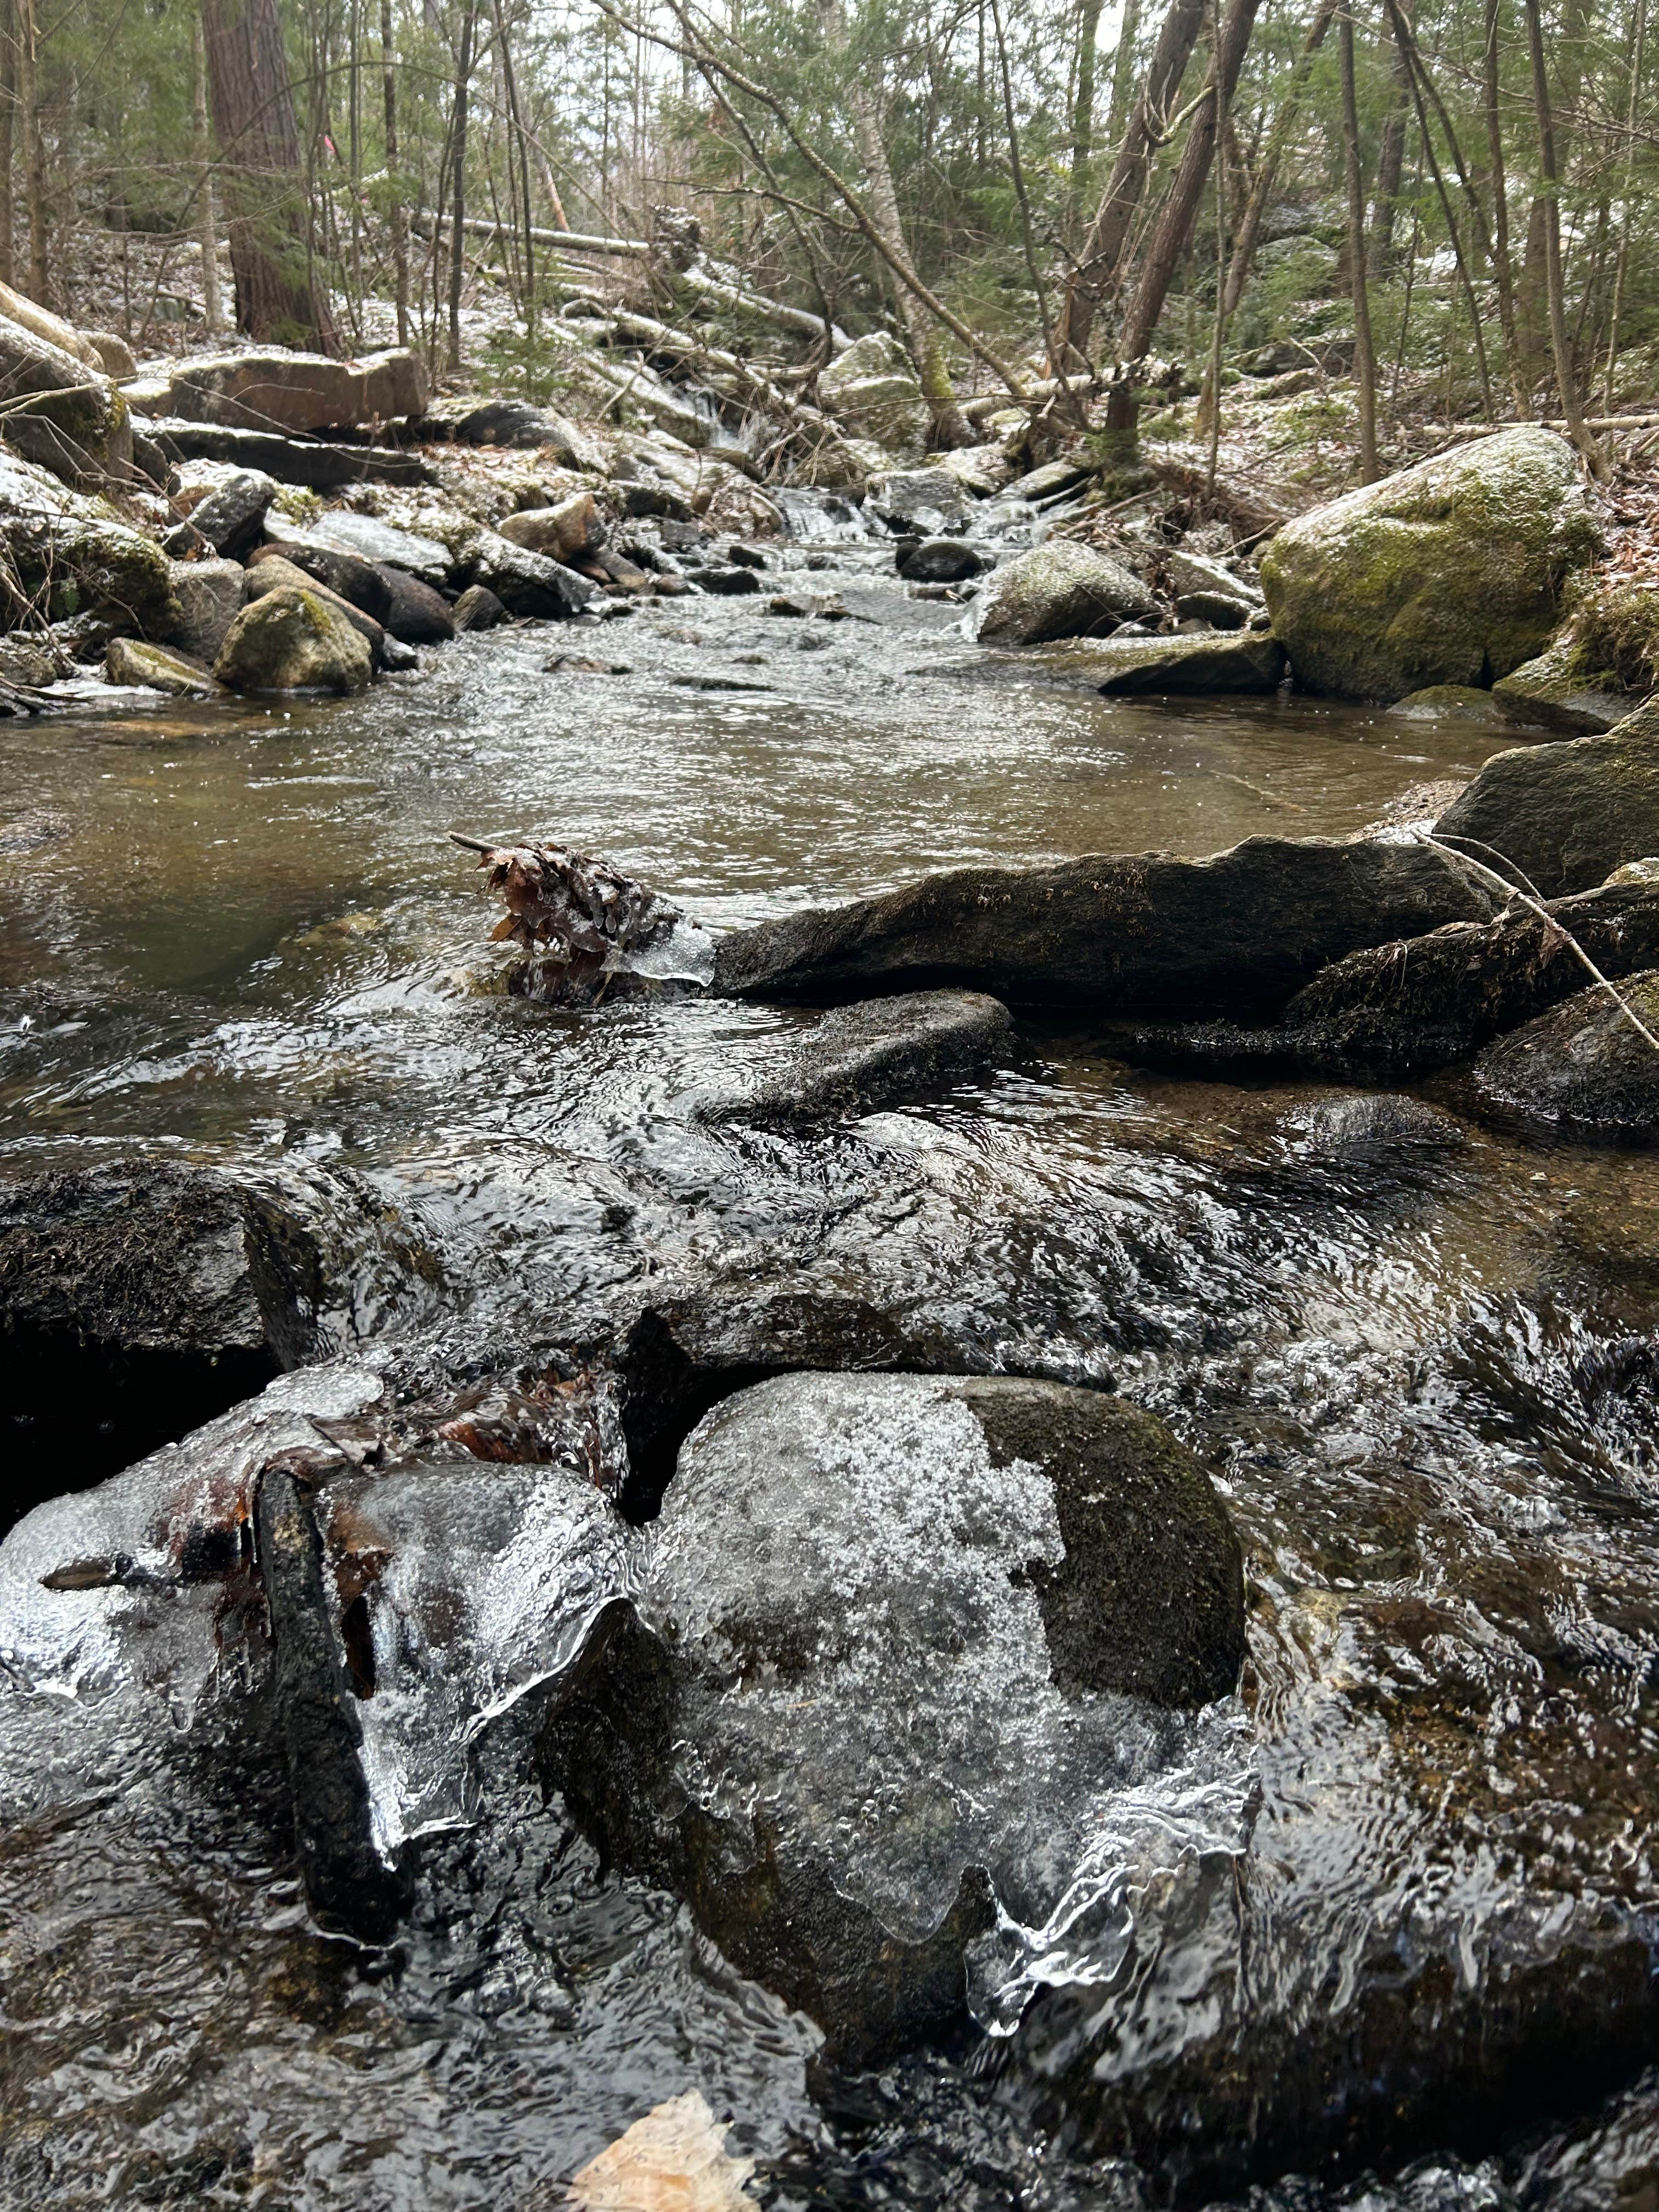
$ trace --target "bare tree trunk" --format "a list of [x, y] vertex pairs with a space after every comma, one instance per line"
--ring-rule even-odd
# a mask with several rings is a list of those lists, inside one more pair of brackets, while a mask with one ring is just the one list
[[[1188, 245], [1224, 114], [1231, 106], [1261, 0], [1228, 0], [1218, 26], [1211, 88], [1194, 116], [1182, 160], [1146, 249], [1139, 284], [1125, 320], [1119, 351], [1126, 365], [1143, 357], [1157, 327], [1176, 270]], [[1133, 434], [1139, 416], [1133, 381], [1127, 377], [1113, 390], [1108, 406], [1107, 427], [1116, 433]]]
[[1526, 385], [1522, 349], [1518, 337], [1510, 242], [1509, 207], [1499, 99], [1499, 0], [1484, 0], [1483, 107], [1492, 204], [1492, 262], [1498, 297], [1499, 318], [1514, 404], [1518, 416], [1524, 417], [1530, 411], [1530, 395]]
[[48, 246], [43, 150], [40, 135], [37, 75], [37, 28], [34, 0], [15, 0], [18, 103], [22, 120], [25, 202], [29, 236], [31, 295], [40, 306], [52, 306], [48, 270]]
[[1558, 167], [1550, 90], [1539, 0], [1524, 0], [1537, 125], [1542, 187], [1540, 198], [1545, 210], [1545, 276], [1550, 336], [1562, 413], [1571, 435], [1595, 478], [1604, 480], [1609, 471], [1602, 450], [1584, 421], [1566, 330], [1560, 248]]
[[1375, 483], [1378, 472], [1376, 431], [1376, 372], [1370, 313], [1364, 185], [1362, 173], [1355, 76], [1354, 27], [1351, 5], [1345, 5], [1339, 19], [1344, 167], [1347, 204], [1347, 234], [1355, 328], [1354, 370], [1358, 399], [1360, 482]]
[[1227, 276], [1225, 307], [1229, 317], [1237, 310], [1253, 261], [1262, 218], [1276, 183], [1279, 166], [1295, 133], [1303, 98], [1315, 59], [1334, 15], [1338, 0], [1320, 0], [1268, 137], [1244, 210], [1237, 225]]
[[[1516, 304], [1516, 337], [1523, 356], [1523, 374], [1529, 393], [1547, 373], [1546, 352], [1553, 346], [1548, 323], [1549, 192], [1541, 191], [1533, 198], [1528, 216], [1528, 235]], [[1566, 0], [1561, 16], [1554, 81], [1545, 80], [1550, 100], [1557, 179], [1564, 175], [1569, 162], [1572, 122], [1577, 106], [1583, 76], [1582, 43], [1590, 9], [1590, 0]], [[1555, 227], [1557, 255], [1559, 251], [1559, 203]]]
[[398, 343], [407, 345], [410, 340], [409, 257], [407, 214], [398, 171], [399, 162], [396, 72], [392, 0], [380, 0], [380, 30], [382, 73], [386, 167], [389, 182], [390, 217]]
[[1171, 0], [1141, 90], [1066, 293], [1056, 344], [1063, 362], [1082, 366], [1086, 361], [1094, 319], [1113, 283], [1133, 217], [1143, 194], [1154, 155], [1164, 141], [1204, 14], [1204, 0]]
[[310, 231], [292, 89], [275, 0], [204, 0], [203, 19], [212, 116], [222, 160], [238, 328], [257, 340], [285, 342], [331, 352], [337, 351], [337, 337], [325, 289], [314, 281], [309, 246]]
[[1107, 143], [1118, 143], [1128, 120], [1133, 94], [1134, 57], [1142, 15], [1142, 0], [1125, 0], [1113, 62], [1110, 102], [1105, 135]]
[[15, 246], [13, 207], [17, 75], [16, 58], [16, 11], [15, 0], [0, 0], [0, 283], [15, 283]]
[[[537, 326], [537, 307], [533, 230], [534, 223], [526, 132], [518, 91], [502, 0], [493, 0], [496, 35], [513, 134], [518, 153], [518, 176], [524, 216], [524, 312], [527, 337], [534, 342]], [[509, 177], [513, 174], [512, 150], [509, 147]]]
[[209, 131], [206, 47], [200, 13], [192, 16], [191, 29], [193, 74], [192, 104], [192, 155], [197, 172], [198, 233], [201, 254], [204, 318], [210, 336], [222, 333], [224, 323], [219, 276], [215, 200]]
[[1615, 264], [1603, 396], [1603, 412], [1610, 415], [1613, 411], [1628, 256], [1628, 244], [1632, 205], [1636, 194], [1636, 129], [1640, 105], [1640, 84], [1644, 57], [1646, 23], [1646, 0], [1638, 0], [1632, 58], [1626, 121], [1627, 145], [1622, 219]]
[[1092, 155], [1098, 30], [1103, 0], [1080, 0], [1077, 80], [1073, 108], [1069, 179], [1066, 202], [1066, 234], [1074, 232], [1087, 166]]
[[472, 69], [475, 13], [473, 0], [468, 0], [463, 13], [453, 106], [451, 210], [452, 226], [447, 305], [447, 366], [450, 374], [459, 376], [462, 370], [460, 310], [465, 265], [465, 165], [470, 81]]
[[[915, 292], [902, 282], [896, 286], [898, 306], [933, 423], [934, 444], [945, 449], [971, 444], [973, 434], [961, 410], [940, 345], [937, 325]], [[856, 74], [849, 96], [856, 137], [869, 187], [869, 212], [884, 237], [890, 257], [907, 268], [913, 267], [904, 235], [875, 91]]]
[[[1403, 164], [1409, 100], [1410, 55], [1396, 36], [1391, 41], [1393, 81], [1380, 140], [1370, 229], [1370, 259], [1381, 274], [1390, 266]], [[1401, 13], [1408, 21], [1413, 0], [1401, 0]]]

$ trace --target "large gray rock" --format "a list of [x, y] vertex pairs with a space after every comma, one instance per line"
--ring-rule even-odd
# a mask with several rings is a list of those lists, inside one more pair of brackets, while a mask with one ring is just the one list
[[750, 1091], [708, 1109], [708, 1117], [800, 1124], [867, 1111], [928, 1092], [978, 1071], [1012, 1051], [1012, 1020], [999, 1000], [976, 992], [940, 991], [904, 994], [832, 1010], [789, 1048], [784, 1061]]
[[1655, 699], [1602, 735], [1510, 750], [1490, 760], [1437, 823], [1437, 834], [1471, 842], [1478, 858], [1490, 864], [1495, 853], [1522, 871], [1543, 897], [1553, 898], [1598, 885], [1619, 864], [1659, 851], [1659, 699]]
[[46, 469], [0, 451], [0, 537], [12, 588], [51, 621], [85, 618], [161, 640], [171, 636], [180, 617], [173, 588], [173, 566], [155, 540], [124, 523], [103, 499], [72, 491]]
[[370, 516], [343, 509], [329, 509], [301, 528], [268, 516], [266, 534], [279, 545], [298, 539], [341, 550], [371, 563], [402, 569], [435, 586], [445, 583], [453, 564], [448, 550], [441, 543], [403, 530]]
[[1570, 575], [1593, 556], [1599, 541], [1572, 447], [1544, 427], [1523, 424], [1431, 459], [1286, 524], [1263, 552], [1261, 568], [1263, 592], [1299, 684], [1312, 691], [1389, 701], [1437, 684], [1489, 684], [1540, 653], [1560, 621], [1563, 589]]
[[311, 579], [386, 627], [392, 602], [388, 571], [357, 555], [323, 543], [297, 538], [270, 542], [256, 550], [248, 562], [250, 572], [273, 560]]
[[871, 482], [866, 493], [866, 507], [896, 531], [922, 535], [942, 535], [968, 527], [976, 502], [957, 473], [939, 465], [922, 468], [893, 471]]
[[1244, 1652], [1239, 1543], [1208, 1476], [1156, 1418], [1102, 1394], [1006, 1379], [799, 1374], [758, 1385], [717, 1407], [687, 1441], [638, 1571], [636, 1616], [546, 1738], [550, 1766], [577, 1816], [613, 1856], [670, 1881], [726, 1955], [821, 2023], [836, 2056], [866, 2063], [952, 2021], [964, 2002], [964, 1945], [993, 1924], [998, 1900], [1022, 1923], [1042, 1923], [1115, 1796], [1176, 1762], [1191, 1724], [1176, 1711], [1231, 1692]]
[[185, 697], [210, 697], [220, 690], [207, 665], [165, 647], [121, 637], [111, 641], [106, 654], [106, 672], [111, 683], [153, 690], [165, 696]]
[[872, 332], [854, 342], [819, 373], [818, 398], [825, 414], [855, 434], [899, 453], [922, 448], [929, 434], [932, 416], [913, 366], [899, 343], [885, 332]]
[[1032, 872], [976, 869], [952, 872], [836, 909], [810, 909], [719, 940], [714, 988], [732, 995], [823, 1001], [945, 984], [986, 990], [1012, 1003], [1086, 1006], [1104, 1012], [1161, 1016], [1255, 1012], [1273, 1006], [1329, 962], [1358, 948], [1488, 915], [1492, 901], [1450, 863], [1423, 846], [1381, 840], [1350, 842], [1256, 837], [1202, 861], [1153, 854], [1096, 856]]
[[263, 471], [242, 470], [216, 486], [167, 536], [167, 550], [179, 558], [198, 550], [236, 561], [244, 558], [263, 535], [265, 515], [276, 493], [276, 483]]
[[427, 404], [428, 382], [420, 356], [407, 349], [394, 349], [353, 361], [270, 346], [180, 362], [169, 373], [164, 411], [181, 418], [232, 428], [302, 433], [422, 414]]
[[481, 532], [470, 565], [470, 581], [489, 589], [511, 613], [529, 618], [561, 619], [578, 614], [597, 594], [597, 586], [559, 562], [514, 544], [493, 530]]
[[216, 558], [199, 561], [175, 562], [170, 564], [171, 584], [179, 608], [179, 618], [167, 641], [210, 667], [217, 657], [228, 628], [243, 605], [244, 570], [236, 561]]
[[1276, 690], [1285, 673], [1285, 650], [1271, 635], [1257, 632], [1232, 632], [1224, 635], [1182, 635], [1104, 641], [1086, 646], [1057, 647], [1042, 655], [1039, 665], [1052, 665], [1057, 672], [1085, 679], [1107, 696], [1240, 694], [1266, 694]]
[[343, 618], [368, 645], [373, 668], [379, 668], [386, 655], [386, 632], [383, 625], [344, 596], [317, 580], [307, 573], [278, 556], [263, 560], [246, 571], [244, 591], [246, 599], [251, 603], [280, 591], [298, 592], [316, 599]]
[[1157, 615], [1158, 605], [1152, 592], [1121, 562], [1095, 549], [1054, 538], [1000, 566], [982, 588], [976, 605], [975, 631], [981, 643], [1017, 646], [1061, 638], [1104, 635], [1124, 622]]
[[1649, 1146], [1659, 1138], [1659, 970], [1650, 969], [1620, 981], [1619, 994], [1633, 1011], [1641, 1029], [1607, 991], [1589, 988], [1486, 1048], [1475, 1061], [1471, 1074], [1475, 1095], [1488, 1113], [1561, 1133]]
[[404, 486], [427, 486], [437, 482], [434, 470], [418, 453], [360, 444], [332, 444], [313, 437], [289, 438], [278, 432], [188, 422], [174, 416], [135, 417], [135, 428], [152, 441], [166, 461], [209, 460], [258, 470], [281, 483], [325, 492], [365, 482]]
[[0, 314], [0, 384], [6, 398], [5, 435], [14, 448], [71, 484], [94, 487], [108, 478], [131, 476], [133, 448], [129, 409], [119, 391], [100, 369], [4, 314]]
[[371, 643], [353, 624], [347, 610], [326, 599], [319, 587], [299, 588], [284, 584], [252, 600], [232, 623], [215, 666], [216, 678], [237, 690], [258, 692], [321, 690], [349, 695], [368, 689], [374, 672]]
[[499, 532], [511, 543], [562, 562], [584, 558], [595, 550], [603, 538], [599, 512], [592, 492], [581, 491], [548, 507], [522, 510], [503, 519]]

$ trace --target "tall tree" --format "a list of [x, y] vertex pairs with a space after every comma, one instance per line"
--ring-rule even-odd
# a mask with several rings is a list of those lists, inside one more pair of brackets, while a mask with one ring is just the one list
[[217, 337], [225, 328], [220, 284], [214, 179], [210, 143], [206, 52], [203, 21], [198, 9], [191, 17], [192, 101], [192, 161], [196, 173], [198, 231], [201, 258], [204, 319], [210, 334]]
[[389, 216], [393, 265], [394, 300], [399, 343], [407, 345], [410, 339], [410, 280], [407, 211], [404, 204], [403, 181], [400, 175], [396, 62], [392, 0], [380, 0], [380, 37], [382, 75], [384, 146]]
[[1559, 231], [1559, 172], [1554, 132], [1551, 88], [1546, 59], [1540, 0], [1524, 0], [1540, 163], [1540, 202], [1544, 210], [1545, 277], [1549, 330], [1559, 398], [1569, 433], [1596, 478], [1607, 477], [1607, 465], [1600, 445], [1585, 423], [1566, 327]]
[[1359, 472], [1362, 483], [1374, 483], [1378, 473], [1376, 429], [1376, 368], [1370, 324], [1364, 186], [1362, 168], [1356, 84], [1354, 23], [1351, 3], [1343, 7], [1339, 23], [1341, 89], [1343, 161], [1347, 208], [1347, 240], [1355, 331], [1354, 369], [1359, 416]]
[[41, 138], [38, 76], [38, 33], [35, 0], [15, 0], [17, 106], [22, 126], [25, 204], [29, 236], [29, 294], [40, 305], [51, 306], [44, 146]]
[[1169, 132], [1179, 90], [1205, 14], [1205, 0], [1170, 0], [1170, 4], [1132, 116], [1068, 287], [1057, 335], [1057, 350], [1066, 367], [1085, 365], [1095, 319], [1115, 278], [1131, 222], [1143, 194], [1154, 157]]
[[203, 15], [212, 114], [220, 151], [238, 328], [257, 340], [284, 342], [330, 352], [337, 351], [337, 331], [326, 293], [315, 277], [310, 251], [310, 210], [307, 204], [294, 97], [275, 0], [204, 0]]
[[465, 264], [465, 185], [470, 87], [473, 64], [476, 9], [473, 0], [465, 0], [457, 56], [451, 129], [451, 237], [447, 307], [447, 363], [450, 374], [459, 375], [462, 368], [460, 315]]
[[1073, 105], [1069, 182], [1066, 202], [1067, 228], [1074, 226], [1093, 146], [1098, 31], [1103, 0], [1079, 0], [1079, 18], [1075, 90]]

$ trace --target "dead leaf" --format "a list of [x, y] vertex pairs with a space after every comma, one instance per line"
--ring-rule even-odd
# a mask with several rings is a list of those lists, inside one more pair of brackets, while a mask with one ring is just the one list
[[754, 2170], [754, 2160], [732, 2158], [724, 2148], [726, 2124], [717, 2122], [701, 2092], [692, 2091], [657, 2106], [577, 2173], [569, 2185], [568, 2202], [586, 2212], [754, 2212], [754, 2201], [743, 2186]]

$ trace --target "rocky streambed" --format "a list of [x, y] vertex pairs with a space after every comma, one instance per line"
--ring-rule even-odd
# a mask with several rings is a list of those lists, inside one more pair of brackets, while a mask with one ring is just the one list
[[[774, 545], [765, 592], [665, 603], [620, 620], [469, 636], [359, 699], [122, 710], [8, 726], [1, 1255], [15, 1525], [0, 1549], [3, 2192], [9, 2203], [534, 2204], [651, 2106], [701, 2090], [769, 2203], [1098, 2207], [1166, 2202], [1573, 2206], [1643, 2201], [1656, 2156], [1652, 2047], [1654, 1156], [1492, 1110], [1462, 1053], [1316, 1065], [1296, 993], [1339, 990], [1377, 1018], [1370, 961], [1427, 929], [1515, 980], [1498, 900], [1409, 840], [1285, 846], [1423, 814], [1410, 787], [1471, 779], [1499, 740], [1480, 720], [1265, 695], [1200, 702], [1103, 697], [1072, 656], [969, 648], [950, 603], [912, 598], [873, 554]], [[553, 833], [656, 888], [713, 936], [729, 996], [683, 985], [563, 1010], [514, 997], [454, 829], [495, 843]], [[1201, 855], [1254, 838], [1242, 860], [1077, 878], [1076, 854]], [[1594, 922], [1637, 963], [1650, 895], [1637, 884]], [[1531, 945], [1501, 1022], [1561, 1009]], [[877, 992], [927, 994], [900, 1019], [842, 1005]], [[967, 893], [902, 887], [966, 867]]]

